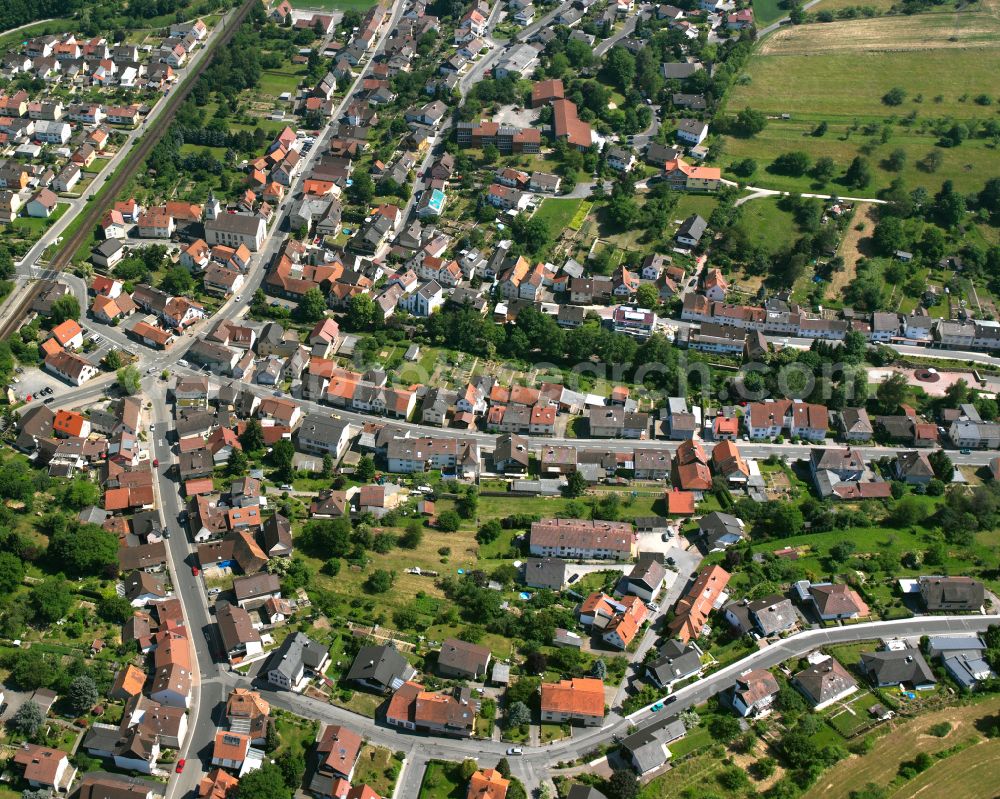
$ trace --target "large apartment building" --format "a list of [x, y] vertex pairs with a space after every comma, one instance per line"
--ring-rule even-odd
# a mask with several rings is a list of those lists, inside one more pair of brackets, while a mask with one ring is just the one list
[[559, 557], [575, 559], [619, 560], [629, 560], [635, 555], [637, 548], [637, 538], [630, 523], [575, 519], [544, 519], [532, 524], [530, 535], [530, 551], [532, 555], [544, 557]]

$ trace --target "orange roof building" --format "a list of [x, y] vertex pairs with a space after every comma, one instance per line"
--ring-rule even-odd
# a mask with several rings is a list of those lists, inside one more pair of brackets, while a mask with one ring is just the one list
[[553, 101], [564, 99], [565, 96], [563, 83], [561, 79], [541, 80], [533, 84], [531, 100], [532, 108], [536, 108], [541, 107]]
[[485, 769], [477, 771], [472, 775], [466, 799], [505, 799], [510, 782], [495, 769]]
[[739, 417], [735, 416], [728, 416], [717, 415], [713, 423], [713, 432], [714, 436], [717, 440], [725, 438], [734, 438], [738, 435], [739, 429]]
[[702, 570], [689, 590], [678, 602], [675, 609], [675, 617], [667, 629], [685, 644], [699, 637], [711, 611], [720, 602], [731, 575], [717, 564]]
[[681, 491], [675, 490], [666, 492], [667, 507], [669, 515], [693, 515], [695, 512], [695, 496], [693, 492], [689, 491]]
[[110, 694], [112, 698], [119, 699], [126, 701], [136, 695], [141, 694], [146, 680], [145, 672], [133, 665], [129, 664], [118, 672]]
[[604, 641], [617, 648], [624, 650], [631, 644], [648, 614], [648, 610], [643, 600], [634, 595], [627, 595], [621, 599], [618, 605], [621, 609], [606, 627], [603, 636]]
[[199, 784], [197, 796], [201, 799], [225, 799], [238, 784], [238, 779], [220, 768], [216, 768], [202, 778]]
[[605, 716], [605, 706], [604, 685], [601, 680], [593, 678], [576, 678], [555, 683], [541, 683], [541, 721], [546, 722], [560, 723], [578, 722], [586, 726], [598, 726], [602, 724]]
[[46, 356], [53, 355], [63, 351], [63, 348], [55, 338], [50, 338], [42, 343], [41, 348], [43, 352]]
[[82, 330], [79, 324], [76, 320], [69, 319], [52, 328], [51, 334], [63, 347], [67, 347], [77, 337], [82, 337]]
[[727, 439], [720, 442], [713, 449], [711, 459], [713, 467], [715, 471], [731, 480], [744, 480], [749, 479], [750, 473], [748, 466], [737, 446], [733, 441]]
[[83, 415], [77, 412], [61, 409], [56, 412], [56, 414], [52, 424], [53, 432], [57, 435], [65, 437], [86, 437], [90, 431], [90, 423]]
[[320, 757], [318, 768], [321, 773], [342, 777], [348, 780], [352, 777], [364, 741], [359, 734], [341, 725], [331, 724], [325, 728], [317, 744], [317, 752]]
[[591, 128], [589, 124], [579, 119], [577, 115], [577, 107], [573, 102], [563, 99], [559, 99], [552, 102], [553, 114], [553, 132], [556, 139], [564, 139], [571, 145], [581, 149], [588, 149], [592, 143]]

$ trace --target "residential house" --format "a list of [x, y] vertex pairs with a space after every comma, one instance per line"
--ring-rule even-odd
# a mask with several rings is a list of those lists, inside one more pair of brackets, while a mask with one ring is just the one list
[[930, 612], [980, 612], [985, 603], [986, 598], [984, 585], [977, 580], [963, 576], [946, 577], [940, 576], [920, 576], [918, 580], [919, 589], [925, 608]]
[[820, 619], [824, 621], [851, 619], [862, 617], [869, 615], [869, 608], [854, 589], [844, 584], [818, 583], [820, 584], [809, 584], [805, 591], [805, 596], [812, 605]]
[[874, 686], [881, 688], [897, 688], [903, 686], [913, 690], [929, 690], [934, 688], [937, 681], [919, 650], [906, 648], [872, 652], [862, 652], [859, 665], [862, 672], [867, 676]]
[[605, 706], [604, 685], [601, 680], [590, 678], [576, 678], [553, 683], [541, 683], [541, 719], [543, 723], [574, 724], [578, 723], [584, 726], [601, 726], [605, 717]]
[[834, 657], [813, 658], [809, 667], [795, 674], [791, 682], [808, 700], [813, 710], [819, 711], [843, 699], [857, 691], [857, 685], [854, 679]]
[[419, 683], [407, 681], [393, 694], [386, 711], [387, 724], [404, 729], [421, 731], [451, 737], [471, 737], [474, 727], [478, 704], [472, 697], [470, 689], [465, 687], [456, 687], [449, 691], [435, 692], [426, 691]]
[[725, 598], [725, 590], [731, 575], [719, 566], [716, 565], [704, 568], [698, 575], [694, 582], [677, 603], [674, 618], [668, 626], [669, 632], [685, 644], [700, 637], [709, 615], [714, 608], [721, 605]]
[[460, 678], [479, 681], [485, 678], [491, 657], [491, 653], [488, 647], [473, 644], [453, 638], [447, 638], [442, 642], [437, 661], [438, 670], [443, 676]]
[[383, 693], [397, 690], [415, 675], [415, 671], [403, 655], [390, 645], [366, 646], [360, 649], [345, 677], [349, 682], [355, 682], [364, 687]]
[[305, 678], [311, 674], [322, 675], [329, 661], [328, 650], [302, 633], [297, 632], [288, 636], [272, 654], [260, 672], [271, 685], [287, 690], [299, 690], [302, 686]]
[[704, 540], [709, 553], [721, 551], [742, 541], [745, 533], [745, 526], [743, 521], [735, 516], [717, 511], [713, 511], [699, 520], [699, 533]]
[[732, 706], [742, 717], [758, 717], [768, 714], [779, 691], [778, 682], [770, 672], [762, 669], [754, 669], [738, 676], [731, 695]]
[[675, 640], [668, 640], [658, 649], [658, 656], [645, 664], [645, 673], [651, 681], [661, 689], [668, 691], [673, 684], [699, 674], [703, 666], [701, 659], [701, 651], [693, 642], [685, 645]]
[[529, 539], [530, 554], [537, 556], [555, 556], [574, 559], [599, 559], [628, 560], [634, 555], [637, 544], [631, 523], [573, 519], [544, 519], [532, 523]]

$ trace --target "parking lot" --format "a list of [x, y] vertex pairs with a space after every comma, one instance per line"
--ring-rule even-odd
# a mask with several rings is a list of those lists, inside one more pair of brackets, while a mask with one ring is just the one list
[[11, 382], [11, 386], [20, 401], [30, 395], [34, 399], [41, 392], [51, 397], [66, 389], [66, 384], [58, 378], [40, 368], [33, 367], [24, 369], [23, 373], [15, 375], [18, 383]]

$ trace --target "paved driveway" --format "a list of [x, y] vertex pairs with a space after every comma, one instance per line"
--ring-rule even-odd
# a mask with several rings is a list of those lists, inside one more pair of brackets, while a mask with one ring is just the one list
[[20, 707], [31, 698], [32, 692], [23, 693], [14, 691], [3, 687], [0, 689], [3, 693], [4, 699], [2, 710], [0, 714], [0, 721], [5, 722], [15, 715]]

